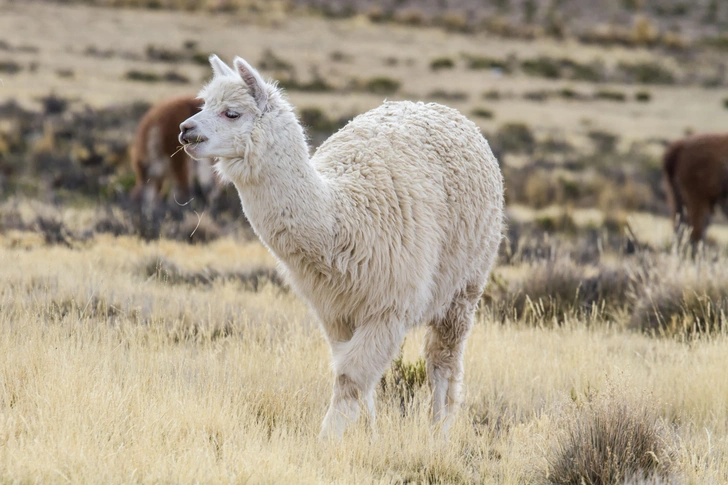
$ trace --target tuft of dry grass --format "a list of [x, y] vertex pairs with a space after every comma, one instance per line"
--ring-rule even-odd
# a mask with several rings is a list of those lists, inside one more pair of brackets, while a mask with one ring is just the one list
[[728, 334], [728, 275], [725, 270], [725, 257], [708, 250], [691, 260], [676, 250], [669, 254], [659, 254], [634, 267], [632, 273], [633, 284], [630, 297], [633, 310], [630, 324], [632, 328], [651, 333], [682, 338], [699, 336], [713, 333]]
[[562, 322], [571, 317], [584, 317], [592, 314], [599, 314], [602, 318], [613, 317], [625, 306], [626, 294], [629, 288], [629, 278], [623, 268], [600, 265], [592, 267], [578, 264], [567, 254], [558, 252], [548, 257], [527, 262], [519, 270], [529, 275], [524, 278], [512, 278], [508, 280], [495, 280], [486, 294], [486, 302], [491, 302], [490, 311], [500, 315], [505, 319], [509, 317], [525, 322], [540, 325], [549, 325]]
[[641, 483], [650, 479], [663, 479], [670, 476], [675, 445], [669, 442], [670, 433], [659, 417], [655, 406], [646, 398], [636, 399], [623, 392], [617, 393], [612, 386], [604, 393], [598, 393], [576, 402], [559, 418], [562, 429], [558, 434], [547, 459], [549, 464], [546, 482], [558, 485], [609, 485], [623, 483]]

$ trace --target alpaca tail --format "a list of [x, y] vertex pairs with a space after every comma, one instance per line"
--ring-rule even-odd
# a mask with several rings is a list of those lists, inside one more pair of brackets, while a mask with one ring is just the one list
[[677, 182], [676, 175], [678, 160], [683, 148], [683, 143], [679, 141], [669, 146], [664, 155], [663, 160], [663, 167], [665, 186], [669, 202], [673, 210], [673, 217], [678, 216], [678, 221], [672, 221], [678, 224], [682, 221], [683, 200]]

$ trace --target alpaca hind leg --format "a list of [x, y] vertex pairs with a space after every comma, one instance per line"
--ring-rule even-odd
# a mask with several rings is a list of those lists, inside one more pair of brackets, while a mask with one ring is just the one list
[[428, 383], [432, 392], [432, 414], [433, 422], [443, 422], [443, 432], [446, 433], [448, 428], [460, 402], [460, 393], [463, 377], [463, 356], [465, 343], [470, 331], [477, 303], [480, 297], [482, 285], [468, 285], [465, 290], [458, 293], [455, 297], [443, 318], [434, 321], [429, 325], [425, 338], [424, 351], [427, 368]]
[[375, 386], [401, 346], [405, 332], [404, 326], [397, 321], [360, 326], [355, 330], [351, 339], [346, 342], [332, 342], [333, 365], [335, 374], [334, 388], [330, 406], [322, 423], [320, 438], [340, 438], [348, 425], [358, 419], [361, 401], [366, 404], [369, 415], [369, 422], [372, 427], [375, 419], [374, 398]]
[[692, 229], [690, 234], [691, 250], [692, 256], [696, 257], [698, 244], [704, 237], [709, 221], [710, 215], [712, 208], [710, 204], [706, 201], [693, 201], [693, 204], [689, 208], [688, 215]]

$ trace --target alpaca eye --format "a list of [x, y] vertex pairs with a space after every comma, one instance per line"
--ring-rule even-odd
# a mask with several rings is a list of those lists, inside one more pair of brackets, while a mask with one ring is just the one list
[[239, 118], [240, 114], [232, 111], [226, 111], [225, 114], [226, 117], [230, 119], [235, 119]]

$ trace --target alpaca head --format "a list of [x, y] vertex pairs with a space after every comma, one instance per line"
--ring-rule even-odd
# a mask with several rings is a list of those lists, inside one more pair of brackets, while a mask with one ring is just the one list
[[206, 158], [218, 158], [222, 159], [245, 158], [251, 142], [251, 134], [256, 124], [264, 113], [269, 110], [269, 86], [258, 72], [240, 57], [236, 57], [232, 69], [214, 54], [209, 59], [215, 77], [201, 90], [199, 97], [205, 101], [201, 111], [180, 124], [179, 140], [188, 154], [195, 159]]

